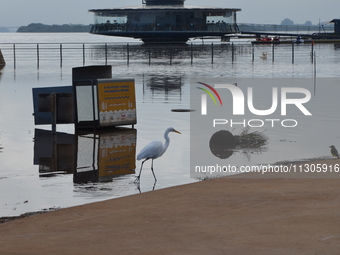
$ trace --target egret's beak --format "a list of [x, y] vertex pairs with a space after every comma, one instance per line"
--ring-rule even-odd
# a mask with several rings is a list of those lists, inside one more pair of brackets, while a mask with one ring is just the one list
[[174, 129], [173, 131], [179, 134], [180, 134], [182, 133]]

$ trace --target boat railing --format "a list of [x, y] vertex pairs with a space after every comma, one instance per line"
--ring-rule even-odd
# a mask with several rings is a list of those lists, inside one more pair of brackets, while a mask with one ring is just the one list
[[220, 23], [210, 24], [175, 24], [177, 25], [165, 24], [162, 25], [158, 24], [127, 24], [129, 23], [123, 24], [110, 24], [104, 23], [102, 24], [96, 24], [92, 25], [91, 29], [91, 33], [114, 33], [137, 32], [213, 32], [230, 33], [230, 32], [234, 33], [239, 31], [238, 26], [235, 24]]

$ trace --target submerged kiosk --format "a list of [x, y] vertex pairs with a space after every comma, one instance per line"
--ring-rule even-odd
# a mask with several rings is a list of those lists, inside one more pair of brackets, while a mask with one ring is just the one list
[[134, 126], [137, 122], [135, 88], [135, 83], [134, 79], [128, 78], [120, 79], [112, 78], [112, 66], [91, 66], [77, 67], [72, 69], [72, 86], [49, 87], [41, 88], [33, 88], [34, 120], [36, 125], [41, 125], [52, 124], [52, 130], [56, 132], [56, 124], [75, 124], [76, 129], [94, 129], [105, 127], [112, 127], [124, 125], [130, 125]]
[[222, 8], [189, 6], [184, 6], [184, 0], [143, 0], [143, 5], [138, 7], [129, 7], [106, 9], [92, 9], [88, 11], [93, 12], [95, 20], [91, 28], [90, 33], [112, 36], [130, 37], [140, 39], [145, 43], [152, 42], [172, 42], [185, 43], [191, 38], [218, 37], [224, 40], [228, 34], [238, 33], [239, 29], [236, 22], [236, 12], [241, 11], [239, 8]]
[[[135, 173], [137, 130], [133, 128], [137, 122], [135, 87], [135, 81], [131, 78], [112, 78], [112, 66], [104, 66], [90, 66], [76, 67], [72, 69], [72, 86], [40, 87], [32, 89], [35, 125], [52, 125], [52, 131], [39, 129], [35, 129], [34, 144], [34, 164], [39, 166], [39, 175], [45, 177], [60, 174], [68, 174], [73, 173], [75, 183], [108, 181], [117, 176]], [[75, 134], [69, 134], [55, 131], [57, 124], [75, 124]], [[132, 128], [119, 127], [132, 124]]]

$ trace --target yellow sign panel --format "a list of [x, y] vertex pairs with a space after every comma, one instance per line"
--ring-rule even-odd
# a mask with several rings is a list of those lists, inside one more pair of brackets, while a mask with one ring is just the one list
[[135, 173], [135, 165], [136, 143], [136, 130], [132, 129], [124, 132], [116, 133], [100, 134], [99, 151], [99, 177], [101, 178], [109, 176], [128, 174], [132, 174]]
[[110, 126], [130, 124], [137, 124], [136, 111], [135, 86], [134, 80], [132, 79], [119, 80], [115, 79], [98, 79], [98, 96], [99, 114], [100, 126]]

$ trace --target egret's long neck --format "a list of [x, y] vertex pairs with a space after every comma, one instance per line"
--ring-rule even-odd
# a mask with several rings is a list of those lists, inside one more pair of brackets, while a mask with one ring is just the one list
[[166, 131], [164, 134], [164, 136], [165, 142], [163, 146], [163, 150], [162, 154], [166, 151], [170, 143], [170, 139], [168, 135], [169, 133], [169, 131]]

